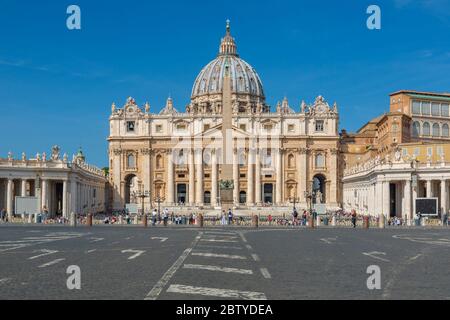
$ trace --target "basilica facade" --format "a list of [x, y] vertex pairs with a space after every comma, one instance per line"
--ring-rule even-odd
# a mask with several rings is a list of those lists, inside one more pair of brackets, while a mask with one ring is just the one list
[[[321, 95], [311, 103], [300, 102], [299, 112], [294, 111], [286, 97], [272, 109], [266, 102], [262, 81], [255, 69], [238, 55], [235, 39], [231, 36], [230, 27], [228, 22], [225, 35], [222, 39], [217, 57], [203, 68], [194, 81], [190, 102], [183, 110], [177, 109], [170, 97], [161, 112], [153, 113], [149, 103], [140, 106], [132, 97], [121, 107], [112, 104], [110, 119], [109, 152], [109, 177], [112, 188], [112, 210], [120, 210], [130, 203], [142, 204], [147, 212], [159, 204], [172, 210], [203, 210], [207, 212], [218, 212], [232, 207], [239, 212], [249, 214], [269, 206], [276, 210], [283, 210], [294, 205], [298, 208], [307, 208], [311, 203], [323, 203], [330, 211], [340, 207], [339, 174], [339, 117], [337, 104], [329, 105]], [[149, 197], [139, 197], [146, 193]]]

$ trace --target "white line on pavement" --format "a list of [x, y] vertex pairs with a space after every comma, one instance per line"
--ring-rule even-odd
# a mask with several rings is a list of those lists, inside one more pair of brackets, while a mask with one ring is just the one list
[[241, 238], [244, 243], [247, 243], [247, 240], [242, 232], [239, 232], [239, 234]]
[[230, 243], [234, 243], [239, 242], [235, 240], [219, 239], [201, 239], [202, 242], [219, 242]]
[[42, 249], [44, 250], [39, 250], [34, 252], [42, 252], [42, 254], [38, 255], [28, 258], [28, 260], [33, 260], [41, 257], [46, 256], [57, 253], [60, 251], [54, 250]]
[[227, 232], [211, 231], [207, 232], [209, 231], [205, 232], [205, 234], [220, 235], [228, 235], [235, 236], [236, 234], [237, 233], [231, 232]]
[[260, 259], [258, 255], [256, 254], [251, 254], [251, 255], [255, 262], [256, 260], [256, 262], [260, 261]]
[[228, 249], [232, 249], [241, 250], [244, 248], [233, 246], [222, 246], [206, 245], [197, 245], [198, 248], [202, 247], [207, 248], [213, 248]]
[[188, 294], [195, 295], [210, 296], [224, 298], [232, 298], [246, 300], [267, 300], [267, 299], [264, 293], [256, 292], [245, 291], [241, 291], [225, 289], [219, 289], [213, 288], [199, 287], [180, 285], [171, 285], [167, 291], [167, 292], [171, 293]]
[[140, 250], [126, 249], [128, 250], [123, 250], [120, 252], [125, 253], [135, 253], [135, 254], [129, 257], [128, 260], [132, 260], [135, 259], [147, 251]]
[[11, 278], [2, 278], [4, 279], [0, 279], [0, 285], [7, 282], [11, 280]]
[[97, 251], [97, 249], [94, 249], [87, 251], [87, 253], [91, 253]]
[[144, 300], [156, 300], [164, 288], [173, 276], [177, 271], [179, 269], [200, 239], [203, 233], [201, 231], [198, 236], [194, 240], [189, 248], [186, 249], [182, 254], [175, 262], [166, 272], [158, 282], [147, 295]]
[[252, 246], [250, 245], [246, 245], [246, 247], [248, 250], [252, 250]]
[[186, 264], [182, 267], [185, 269], [197, 269], [202, 270], [213, 271], [229, 273], [248, 274], [249, 275], [253, 274], [253, 271], [251, 270], [246, 269], [230, 268], [217, 266], [205, 265], [190, 264]]
[[266, 269], [268, 268], [260, 268], [260, 270], [264, 278], [269, 279], [271, 279], [271, 276], [268, 270]]
[[65, 260], [65, 258], [60, 258], [62, 259], [57, 259], [47, 263], [39, 266], [39, 268], [43, 268], [54, 265]]
[[376, 255], [386, 255], [386, 253], [384, 252], [372, 251], [374, 252], [363, 252], [362, 254], [370, 257], [376, 259], [386, 262], [390, 262], [389, 260], [382, 258]]
[[419, 254], [409, 259], [410, 260], [412, 261], [417, 259], [421, 256], [423, 255], [421, 254]]
[[94, 240], [92, 241], [91, 242], [91, 243], [100, 242], [98, 241], [102, 241], [105, 239], [103, 238], [91, 238], [88, 240]]
[[194, 256], [199, 256], [215, 258], [219, 258], [234, 259], [239, 259], [243, 260], [248, 259], [244, 256], [235, 255], [221, 254], [208, 253], [196, 252], [192, 252], [191, 255]]

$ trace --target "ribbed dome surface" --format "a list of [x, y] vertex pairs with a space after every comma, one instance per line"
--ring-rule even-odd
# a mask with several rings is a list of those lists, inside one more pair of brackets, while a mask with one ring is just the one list
[[222, 93], [223, 87], [223, 80], [225, 72], [227, 66], [229, 66], [229, 70], [232, 81], [232, 92], [234, 93], [247, 94], [264, 98], [264, 93], [261, 79], [253, 67], [236, 55], [219, 55], [216, 59], [209, 63], [199, 74], [194, 84], [192, 92], [192, 98], [199, 96], [213, 94]]

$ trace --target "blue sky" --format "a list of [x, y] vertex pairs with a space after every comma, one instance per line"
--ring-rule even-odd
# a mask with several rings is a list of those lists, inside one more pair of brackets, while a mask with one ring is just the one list
[[[141, 106], [149, 100], [153, 111], [159, 110], [171, 94], [177, 109], [183, 109], [188, 103], [192, 85], [199, 70], [217, 55], [220, 39], [225, 31], [225, 20], [229, 18], [241, 57], [255, 67], [263, 81], [268, 102], [272, 107], [286, 95], [297, 110], [302, 99], [310, 104], [319, 93], [329, 101], [338, 103], [341, 119], [340, 127], [353, 132], [372, 118], [388, 110], [388, 94], [401, 89], [450, 92], [450, 0], [322, 1], [234, 1], [152, 1], [132, 0], [122, 1], [80, 0], [66, 1], [42, 0], [38, 1], [0, 0], [0, 115], [1, 123], [0, 156], [6, 157], [8, 150], [19, 156], [23, 150], [30, 156], [49, 150], [55, 143], [70, 155], [82, 146], [90, 163], [107, 166], [107, 151], [108, 119], [112, 101], [121, 107], [128, 96], [133, 96]], [[66, 8], [72, 4], [80, 5], [82, 14], [82, 31], [69, 31], [66, 27]], [[372, 4], [380, 5], [382, 12], [382, 28], [379, 32], [366, 29], [366, 8]]]

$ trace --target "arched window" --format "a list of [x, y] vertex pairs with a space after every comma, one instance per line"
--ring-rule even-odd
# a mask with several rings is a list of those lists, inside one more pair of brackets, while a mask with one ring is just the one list
[[449, 137], [449, 126], [446, 124], [445, 123], [442, 127], [442, 136], [445, 137]]
[[423, 135], [426, 136], [430, 136], [430, 124], [427, 122], [426, 121], [423, 125]]
[[420, 136], [420, 123], [416, 121], [416, 122], [413, 123], [412, 129], [412, 133], [413, 137], [417, 137]]
[[316, 168], [324, 168], [325, 166], [325, 156], [322, 154], [317, 154], [315, 160], [315, 164]]
[[130, 169], [135, 169], [136, 167], [136, 159], [134, 155], [133, 154], [129, 154], [127, 157], [127, 167]]
[[439, 137], [440, 135], [440, 128], [439, 124], [435, 123], [434, 125], [433, 123], [433, 128], [432, 133], [433, 137]]
[[288, 167], [290, 168], [294, 168], [295, 166], [295, 159], [294, 155], [290, 154], [288, 157]]
[[156, 168], [158, 169], [162, 169], [163, 167], [163, 159], [162, 155], [157, 155], [156, 158]]

